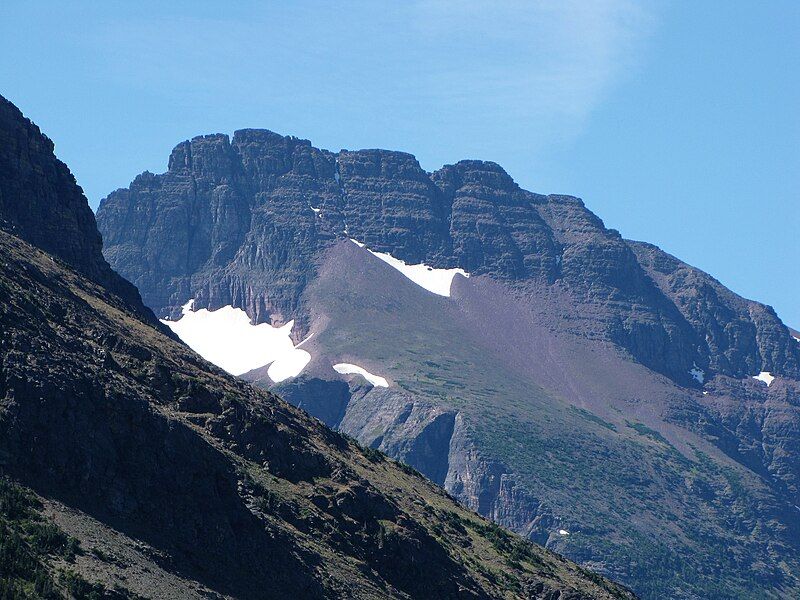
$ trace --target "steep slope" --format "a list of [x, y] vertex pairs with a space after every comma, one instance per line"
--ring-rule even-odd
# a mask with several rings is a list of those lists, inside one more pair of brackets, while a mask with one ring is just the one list
[[[37, 236], [33, 221], [21, 238], [10, 214], [6, 219], [0, 231], [0, 490], [0, 590], [9, 597], [162, 598], [434, 597], [633, 598], [631, 593], [476, 516], [417, 473], [334, 432], [278, 398], [222, 373], [169, 335], [129, 297], [117, 293], [118, 281], [98, 271], [76, 270], [86, 251], [62, 258], [27, 243]], [[42, 221], [41, 226], [58, 236], [54, 224]], [[68, 243], [50, 238], [51, 247], [62, 248]]]
[[[111, 263], [140, 286], [145, 301], [174, 328], [188, 300], [211, 321], [240, 308], [254, 324], [293, 325], [291, 338], [309, 360], [290, 374], [274, 368], [271, 357], [244, 377], [272, 389], [330, 425], [417, 468], [470, 507], [527, 536], [626, 583], [646, 598], [783, 598], [798, 594], [800, 518], [797, 476], [800, 465], [800, 347], [770, 308], [740, 298], [707, 276], [646, 245], [624, 240], [573, 197], [539, 195], [520, 189], [497, 164], [466, 160], [426, 174], [410, 154], [378, 150], [329, 152], [267, 131], [243, 130], [232, 136], [205, 136], [177, 146], [163, 175], [144, 174], [103, 201], [97, 216]], [[352, 373], [355, 365], [371, 378]]]
[[52, 142], [10, 102], [0, 95], [0, 227], [43, 249], [64, 261], [83, 275], [107, 287], [126, 300], [132, 309], [152, 319], [150, 311], [143, 306], [137, 289], [111, 269], [102, 254], [102, 241], [97, 229], [94, 215], [88, 205], [82, 191], [67, 167], [54, 156]]
[[782, 323], [771, 307], [747, 300], [733, 293], [712, 277], [651, 245], [639, 242], [628, 242], [640, 263], [659, 288], [675, 305], [692, 328], [701, 346], [701, 353], [709, 358], [708, 369], [712, 372], [742, 378], [760, 370], [798, 377], [797, 356], [798, 341], [793, 338], [791, 330]]

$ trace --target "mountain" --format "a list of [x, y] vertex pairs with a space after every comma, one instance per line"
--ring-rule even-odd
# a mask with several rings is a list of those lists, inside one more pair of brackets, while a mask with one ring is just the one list
[[126, 301], [129, 307], [146, 318], [153, 319], [152, 312], [143, 305], [137, 289], [112, 270], [102, 255], [102, 242], [93, 213], [69, 169], [54, 156], [54, 143], [39, 131], [38, 127], [23, 117], [15, 106], [0, 96], [0, 225], [3, 229], [58, 258], [80, 274], [104, 286]]
[[225, 374], [186, 347], [143, 306], [136, 290], [112, 271], [100, 253], [100, 239], [85, 198], [66, 167], [53, 156], [53, 144], [11, 104], [0, 98], [0, 357], [0, 597], [9, 598], [141, 599], [146, 598], [510, 598], [634, 598], [630, 592], [477, 516], [412, 469], [333, 431], [275, 396]]
[[426, 173], [411, 154], [383, 150], [323, 151], [307, 141], [262, 130], [240, 130], [232, 135], [206, 135], [177, 145], [163, 174], [144, 173], [102, 201], [97, 216], [109, 263], [138, 287], [146, 304], [192, 347], [230, 372], [271, 389], [325, 423], [416, 468], [468, 506], [527, 537], [626, 584], [645, 598], [786, 598], [800, 595], [800, 345], [770, 307], [739, 297], [710, 276], [651, 245], [624, 239], [573, 197], [524, 191], [495, 163], [469, 160]]

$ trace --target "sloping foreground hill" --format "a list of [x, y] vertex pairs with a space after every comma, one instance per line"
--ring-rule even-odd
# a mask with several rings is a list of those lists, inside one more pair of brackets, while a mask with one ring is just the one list
[[337, 429], [418, 469], [468, 506], [513, 530], [631, 587], [644, 598], [794, 598], [800, 585], [800, 346], [770, 307], [739, 297], [706, 274], [649, 245], [625, 240], [575, 198], [524, 191], [497, 164], [466, 160], [427, 174], [410, 154], [383, 150], [325, 151], [306, 141], [261, 130], [240, 130], [232, 136], [206, 135], [177, 145], [163, 174], [144, 173], [103, 201], [97, 215], [110, 263], [139, 287], [146, 303], [192, 346], [220, 366], [263, 385]]
[[[83, 242], [80, 230], [92, 231], [92, 218], [71, 230], [69, 243], [52, 239], [51, 254], [29, 244], [40, 225], [59, 235], [55, 224], [2, 216], [0, 242], [0, 588], [5, 598], [234, 597], [238, 598], [399, 597], [440, 598], [633, 598], [632, 593], [488, 522], [463, 507], [417, 473], [335, 432], [274, 396], [224, 374], [164, 332], [139, 304], [136, 294], [117, 294], [95, 244], [73, 252]], [[53, 213], [38, 203], [55, 203], [54, 212], [67, 215], [58, 186], [76, 186], [64, 166], [53, 159], [51, 171], [37, 170], [42, 178], [55, 173], [60, 179], [53, 195], [22, 196], [6, 183], [32, 160], [31, 148], [51, 148], [37, 129], [6, 104], [0, 122], [5, 141], [13, 138], [18, 144], [2, 154], [2, 206], [36, 212], [47, 220]]]

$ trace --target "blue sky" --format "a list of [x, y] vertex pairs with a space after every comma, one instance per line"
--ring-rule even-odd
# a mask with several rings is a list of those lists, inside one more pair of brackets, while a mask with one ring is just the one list
[[429, 171], [464, 157], [498, 161], [524, 187], [538, 192], [575, 194], [625, 237], [649, 241], [709, 272], [740, 294], [771, 304], [788, 324], [800, 327], [800, 25], [800, 3], [794, 0], [748, 1], [588, 0], [479, 2], [472, 0], [293, 2], [37, 2], [6, 0], [0, 4], [0, 93], [14, 102], [55, 141], [57, 153], [71, 168], [93, 204], [143, 170], [163, 171], [171, 148], [181, 140], [205, 133], [259, 126], [309, 139], [328, 149], [380, 147], [411, 151]]

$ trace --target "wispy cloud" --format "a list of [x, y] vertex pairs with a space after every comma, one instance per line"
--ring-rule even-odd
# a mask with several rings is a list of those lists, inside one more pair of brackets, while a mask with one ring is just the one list
[[179, 90], [182, 97], [221, 88], [237, 90], [253, 98], [263, 94], [264, 82], [273, 79], [281, 85], [270, 86], [271, 94], [346, 98], [349, 103], [379, 99], [409, 112], [458, 110], [458, 104], [477, 116], [486, 111], [501, 111], [510, 118], [556, 119], [578, 127], [616, 84], [636, 67], [656, 20], [649, 0], [418, 0], [405, 4], [382, 4], [356, 0], [329, 6], [302, 3], [279, 8], [269, 3], [257, 9], [190, 16], [176, 14], [116, 17], [107, 21], [86, 43], [105, 49], [100, 56], [110, 76], [153, 90]]
[[503, 2], [483, 2], [479, 0], [422, 0], [414, 4], [417, 29], [435, 45], [449, 49], [448, 55], [435, 57], [431, 79], [435, 93], [466, 102], [483, 102], [485, 109], [503, 110], [512, 117], [558, 120], [567, 129], [577, 131], [614, 86], [635, 70], [655, 24], [654, 9], [649, 3], [629, 0], [514, 0]]

